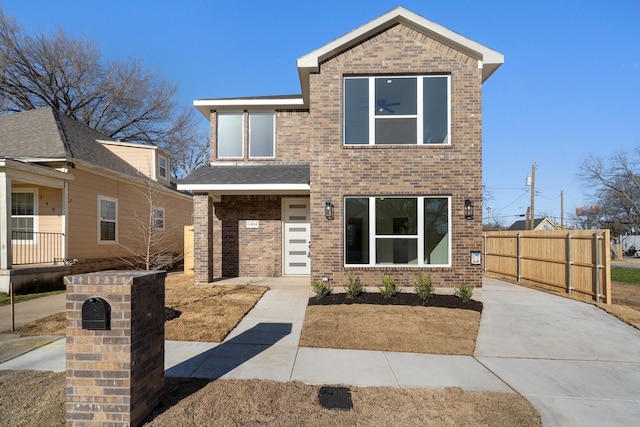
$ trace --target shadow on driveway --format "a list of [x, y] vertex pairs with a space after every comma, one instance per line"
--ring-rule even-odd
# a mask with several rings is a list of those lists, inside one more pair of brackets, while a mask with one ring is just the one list
[[261, 353], [292, 332], [292, 323], [258, 323], [253, 327], [211, 349], [178, 364], [165, 371], [165, 377], [200, 378], [214, 380], [219, 378]]

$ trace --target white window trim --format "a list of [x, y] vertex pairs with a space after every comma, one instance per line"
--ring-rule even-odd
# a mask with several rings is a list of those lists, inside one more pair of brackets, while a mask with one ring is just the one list
[[[381, 196], [347, 196], [343, 198], [343, 265], [346, 267], [365, 267], [386, 268], [386, 267], [415, 269], [451, 267], [452, 253], [452, 211], [451, 196], [442, 196], [438, 195], [428, 196], [415, 196], [415, 195], [384, 197], [387, 198], [413, 198], [417, 199], [417, 235], [402, 235], [403, 238], [411, 239], [415, 237], [418, 241], [417, 246], [417, 258], [419, 262], [415, 264], [378, 264], [375, 259], [376, 255], [376, 239], [378, 238], [375, 231], [376, 218], [375, 213], [376, 205], [375, 200]], [[439, 199], [447, 199], [448, 207], [448, 258], [449, 262], [446, 264], [424, 264], [424, 199]], [[346, 204], [344, 201], [349, 198], [365, 198], [369, 199], [369, 264], [350, 264], [346, 263], [346, 258], [347, 236], [344, 232], [345, 226], [344, 221], [347, 221], [346, 210]], [[396, 235], [384, 236], [378, 237], [392, 239], [399, 237]]]
[[[169, 161], [167, 157], [158, 153], [158, 175], [160, 178], [167, 179], [168, 177]], [[162, 168], [161, 164], [162, 164], [162, 160], [164, 160], [165, 164], [164, 168], [165, 172], [164, 176], [161, 172]]]
[[[12, 244], [18, 244], [27, 245], [38, 244], [38, 239], [37, 235], [39, 228], [39, 193], [38, 188], [33, 187], [21, 187], [17, 188], [13, 188], [10, 193], [30, 193], [34, 195], [34, 202], [33, 225], [33, 229], [34, 235], [33, 239], [29, 240], [23, 239], [12, 240]], [[16, 217], [30, 217], [32, 216], [18, 215], [10, 215], [11, 218]]]
[[[363, 76], [343, 77], [343, 97], [346, 97], [346, 85], [344, 85], [344, 81], [348, 79], [368, 79], [369, 101], [369, 140], [368, 144], [346, 144], [346, 115], [344, 109], [344, 98], [343, 101], [343, 146], [349, 147], [356, 146], [386, 146], [395, 147], [400, 146], [407, 147], [415, 144], [375, 144], [376, 137], [375, 132], [375, 128], [376, 120], [394, 119], [413, 118], [417, 119], [417, 140], [415, 146], [442, 147], [451, 145], [451, 76], [446, 74], [436, 74], [432, 75], [390, 76]], [[423, 105], [423, 78], [435, 78], [447, 78], [447, 142], [443, 143], [423, 143], [424, 122]], [[392, 78], [396, 79], [405, 78], [416, 78], [417, 82], [416, 90], [417, 92], [417, 111], [416, 115], [386, 115], [376, 116], [375, 111], [375, 81], [379, 78]]]
[[[166, 214], [165, 208], [159, 207], [153, 207], [153, 218], [152, 216], [153, 224], [153, 229], [156, 230], [163, 231], [165, 230]], [[156, 212], [162, 212], [162, 226], [157, 228], [156, 223]]]
[[[98, 195], [97, 200], [97, 240], [99, 244], [117, 244], [118, 242], [119, 227], [118, 222], [118, 199], [100, 195]], [[103, 220], [101, 216], [101, 202], [102, 200], [116, 203], [115, 204], [115, 227], [116, 225], [115, 234], [115, 240], [101, 240], [101, 229], [100, 225]], [[110, 222], [112, 220], [105, 220]]]
[[[216, 158], [221, 159], [244, 159], [245, 155], [245, 147], [246, 143], [245, 138], [245, 129], [247, 125], [247, 118], [245, 113], [239, 112], [227, 112], [223, 113], [218, 113], [218, 119], [216, 123], [217, 128], [216, 131]], [[241, 135], [241, 156], [220, 156], [219, 133], [219, 116], [242, 116]]]
[[[276, 145], [276, 116], [275, 112], [248, 112], [248, 122], [249, 142], [248, 146], [249, 158], [254, 159], [272, 159], [276, 157], [276, 151], [275, 153]], [[272, 139], [273, 143], [272, 148], [273, 156], [251, 156], [251, 122], [250, 117], [253, 115], [271, 115], [273, 120], [273, 132]]]

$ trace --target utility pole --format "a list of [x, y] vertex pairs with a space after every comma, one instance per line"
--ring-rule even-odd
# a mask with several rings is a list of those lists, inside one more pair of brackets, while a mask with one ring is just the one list
[[560, 216], [560, 228], [563, 229], [564, 229], [564, 203], [563, 190], [561, 190], [560, 195], [560, 211], [561, 209]]
[[531, 186], [531, 190], [530, 217], [531, 219], [530, 224], [530, 228], [532, 231], [535, 227], [535, 216], [534, 212], [535, 212], [534, 206], [535, 200], [535, 177], [536, 165], [534, 162], [532, 165]]

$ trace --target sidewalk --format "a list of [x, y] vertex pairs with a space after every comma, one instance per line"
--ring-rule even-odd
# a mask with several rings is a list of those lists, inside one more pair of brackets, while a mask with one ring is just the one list
[[[434, 388], [456, 386], [471, 391], [519, 392], [540, 411], [544, 426], [636, 426], [640, 415], [640, 332], [591, 305], [492, 279], [483, 280], [484, 309], [474, 356], [451, 356], [352, 350], [320, 349], [297, 347], [309, 293], [306, 287], [276, 286], [266, 293], [222, 344], [166, 341], [165, 371], [167, 376], [242, 379], [253, 378], [280, 381], [299, 381], [311, 384], [344, 384], [358, 386], [385, 386], [409, 388]], [[65, 370], [65, 347], [63, 338], [0, 365], [0, 369]]]

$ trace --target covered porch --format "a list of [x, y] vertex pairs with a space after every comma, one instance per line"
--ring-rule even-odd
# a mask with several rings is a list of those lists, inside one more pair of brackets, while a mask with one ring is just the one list
[[200, 168], [178, 185], [178, 190], [189, 190], [193, 192], [194, 213], [194, 270], [196, 283], [208, 283], [226, 278], [247, 277], [308, 276], [310, 271], [309, 174], [309, 164], [271, 164], [213, 165]]
[[40, 288], [50, 282], [56, 282], [69, 271], [67, 258], [68, 248], [68, 181], [73, 180], [73, 176], [65, 171], [14, 159], [0, 159], [0, 291], [8, 292], [10, 283], [13, 283], [14, 291], [26, 291], [31, 287]]

